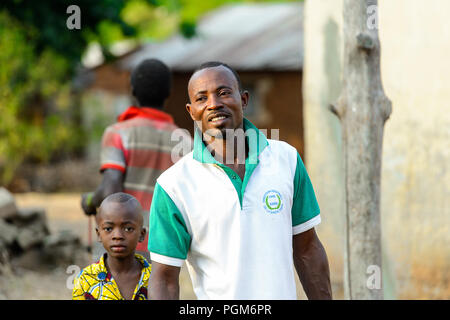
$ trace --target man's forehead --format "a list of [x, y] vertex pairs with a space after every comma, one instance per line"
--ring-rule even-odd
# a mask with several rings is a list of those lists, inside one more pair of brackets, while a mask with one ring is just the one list
[[206, 87], [206, 86], [214, 84], [218, 86], [220, 85], [231, 86], [237, 88], [238, 84], [237, 80], [231, 70], [223, 66], [218, 66], [214, 67], [209, 67], [198, 71], [193, 74], [190, 79], [188, 86], [188, 90], [201, 90], [201, 87]]

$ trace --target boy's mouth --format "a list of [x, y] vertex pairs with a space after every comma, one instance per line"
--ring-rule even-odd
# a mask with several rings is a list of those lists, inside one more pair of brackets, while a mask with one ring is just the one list
[[115, 245], [110, 247], [113, 252], [118, 252], [116, 253], [122, 252], [126, 250], [126, 246], [122, 245]]

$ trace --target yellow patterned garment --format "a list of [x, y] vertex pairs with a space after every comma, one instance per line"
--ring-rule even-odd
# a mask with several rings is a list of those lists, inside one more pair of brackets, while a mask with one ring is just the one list
[[[72, 300], [124, 300], [114, 279], [105, 266], [104, 260], [105, 254], [98, 262], [90, 265], [83, 269], [75, 280], [72, 296]], [[147, 288], [151, 270], [151, 266], [144, 257], [138, 254], [134, 254], [136, 258], [143, 266], [140, 279], [133, 293], [133, 300], [147, 300]]]

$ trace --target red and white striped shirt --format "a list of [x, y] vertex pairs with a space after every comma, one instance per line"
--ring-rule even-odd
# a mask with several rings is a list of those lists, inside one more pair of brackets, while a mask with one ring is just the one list
[[[174, 130], [178, 129], [170, 115], [162, 111], [153, 108], [132, 106], [118, 117], [118, 122], [108, 127], [103, 134], [101, 152], [101, 164], [100, 171], [102, 172], [106, 169], [115, 169], [124, 173], [123, 191], [132, 195], [140, 202], [143, 208], [144, 226], [148, 226], [148, 217], [156, 179], [173, 164], [171, 152], [175, 145], [180, 142], [178, 138], [175, 142], [171, 137]], [[144, 242], [138, 243], [137, 250], [142, 251], [147, 251], [148, 234]]]

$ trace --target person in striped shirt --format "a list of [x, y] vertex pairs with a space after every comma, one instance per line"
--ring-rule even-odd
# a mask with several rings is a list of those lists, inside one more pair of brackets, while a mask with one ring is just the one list
[[[130, 81], [133, 95], [137, 103], [118, 116], [118, 121], [107, 127], [103, 134], [101, 148], [101, 164], [102, 182], [94, 192], [83, 194], [81, 204], [84, 211], [87, 215], [96, 214], [96, 209], [108, 195], [118, 192], [124, 192], [132, 195], [140, 202], [143, 209], [144, 226], [148, 226], [148, 216], [156, 180], [163, 171], [167, 169], [174, 163], [171, 151], [179, 142], [179, 137], [174, 141], [171, 134], [178, 128], [175, 124], [172, 116], [163, 111], [164, 104], [170, 94], [171, 86], [171, 73], [169, 68], [162, 62], [156, 59], [147, 59], [142, 62], [133, 70]], [[148, 237], [137, 245], [137, 252], [149, 258], [147, 246]], [[187, 134], [181, 138], [185, 142], [189, 142], [192, 138]]]

